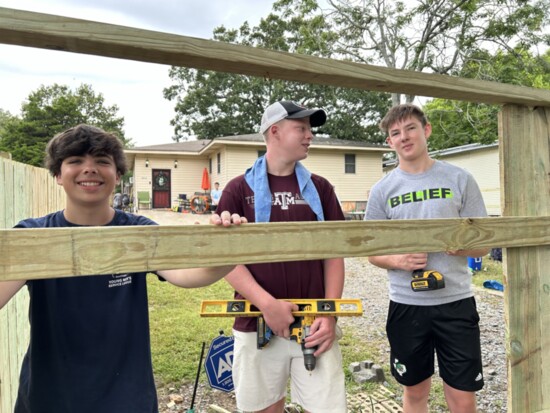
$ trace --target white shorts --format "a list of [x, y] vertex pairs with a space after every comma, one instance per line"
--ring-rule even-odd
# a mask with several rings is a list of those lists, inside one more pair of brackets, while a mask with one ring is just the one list
[[291, 378], [291, 401], [300, 405], [310, 413], [343, 413], [347, 412], [344, 374], [342, 364], [342, 358], [338, 343], [334, 343], [331, 349], [317, 358], [316, 367], [311, 373], [305, 369], [301, 345], [288, 339], [272, 336], [268, 345], [261, 350], [257, 350], [257, 332], [246, 333], [233, 330], [234, 337], [233, 380], [235, 388], [237, 407], [245, 412], [262, 410], [286, 397], [288, 379]]

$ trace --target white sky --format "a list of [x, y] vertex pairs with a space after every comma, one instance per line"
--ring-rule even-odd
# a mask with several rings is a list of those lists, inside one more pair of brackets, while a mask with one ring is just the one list
[[[21, 105], [31, 92], [43, 85], [64, 84], [74, 89], [83, 83], [90, 84], [96, 94], [102, 93], [108, 106], [115, 104], [119, 107], [118, 115], [125, 118], [125, 135], [133, 140], [135, 147], [172, 142], [173, 130], [169, 122], [174, 116], [174, 103], [163, 98], [163, 89], [171, 84], [168, 76], [169, 66], [40, 49], [0, 44], [0, 107], [14, 115], [20, 115]], [[25, 0], [0, 0], [0, 7], [13, 8], [77, 18], [210, 39], [214, 28], [223, 25], [228, 28], [238, 28], [245, 20], [254, 26], [271, 11], [273, 0]]]

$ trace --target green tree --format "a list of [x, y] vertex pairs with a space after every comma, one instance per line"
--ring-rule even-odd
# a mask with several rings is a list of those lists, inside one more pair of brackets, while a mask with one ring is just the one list
[[[550, 35], [548, 29], [550, 6], [550, 0], [410, 0], [406, 1], [366, 0], [327, 0], [329, 7], [323, 12], [332, 22], [339, 35], [335, 50], [339, 54], [357, 61], [382, 65], [392, 68], [449, 74], [466, 65], [472, 57], [471, 51], [484, 47], [511, 53], [517, 47], [524, 48], [543, 43], [550, 44]], [[301, 0], [280, 0], [287, 7], [295, 7]], [[401, 102], [401, 94], [393, 94], [393, 104]], [[405, 100], [411, 102], [415, 96], [406, 96]]]
[[430, 150], [439, 150], [474, 143], [488, 144], [495, 142], [498, 136], [497, 123], [497, 116], [499, 109], [497, 105], [479, 104], [467, 102], [440, 99], [435, 99], [424, 105], [424, 109], [432, 126], [432, 134], [428, 142]]
[[59, 132], [81, 123], [87, 123], [117, 134], [123, 141], [126, 146], [132, 143], [125, 138], [123, 130], [124, 119], [117, 116], [118, 109], [117, 105], [106, 106], [103, 95], [95, 93], [90, 85], [83, 84], [73, 91], [68, 86], [55, 84], [50, 86], [42, 86], [35, 91], [31, 92], [27, 99], [22, 105], [20, 117], [9, 117], [2, 123], [3, 131], [0, 137], [0, 150], [10, 152], [15, 160], [40, 167], [43, 163], [44, 151], [48, 141]]
[[[164, 97], [175, 102], [176, 117], [171, 121], [175, 129], [175, 140], [187, 139], [192, 136], [200, 139], [257, 132], [264, 108], [273, 101], [289, 99], [297, 101], [307, 106], [324, 108], [329, 113], [328, 122], [317, 130], [319, 134], [341, 139], [380, 142], [384, 139], [375, 124], [391, 103], [389, 95], [350, 89], [307, 84], [177, 67], [171, 67], [170, 74], [173, 85], [164, 90]], [[302, 0], [293, 9], [275, 3], [273, 11], [254, 28], [246, 22], [238, 29], [215, 28], [214, 40], [252, 46], [281, 51], [328, 57], [333, 57], [333, 45], [338, 37], [323, 16], [317, 13], [317, 3], [313, 0]]]
[[10, 113], [10, 112], [0, 108], [0, 140], [4, 133], [5, 126], [9, 120], [13, 117]]
[[[488, 144], [496, 141], [498, 137], [498, 122], [497, 117], [500, 107], [496, 105], [482, 104], [442, 99], [434, 99], [423, 106], [432, 124], [433, 134], [429, 141], [430, 149], [435, 150], [474, 143]], [[509, 52], [500, 51], [493, 55], [486, 51], [476, 51], [471, 54], [466, 65], [456, 74], [463, 77], [483, 79], [524, 86], [541, 88], [550, 90], [550, 48], [541, 56], [533, 56], [527, 49], [517, 48]]]

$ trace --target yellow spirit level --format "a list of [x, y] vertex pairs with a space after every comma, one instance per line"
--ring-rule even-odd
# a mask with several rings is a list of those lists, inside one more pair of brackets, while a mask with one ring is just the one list
[[[283, 300], [297, 304], [300, 309], [291, 313], [295, 316], [318, 316], [322, 315], [329, 316], [361, 316], [363, 313], [361, 299], [286, 299]], [[247, 300], [206, 300], [201, 302], [201, 309], [200, 313], [201, 317], [256, 317], [261, 316], [261, 312]]]

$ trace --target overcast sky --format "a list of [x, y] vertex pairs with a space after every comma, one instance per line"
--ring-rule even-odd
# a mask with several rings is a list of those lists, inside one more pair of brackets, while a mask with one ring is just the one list
[[[169, 123], [174, 116], [173, 103], [163, 98], [163, 89], [171, 84], [168, 75], [169, 66], [130, 61], [0, 44], [0, 108], [19, 116], [21, 104], [31, 92], [43, 85], [65, 84], [74, 89], [82, 83], [91, 84], [95, 92], [103, 94], [108, 105], [116, 104], [119, 108], [118, 114], [125, 119], [125, 134], [138, 146], [172, 142], [173, 130]], [[48, 0], [0, 0], [0, 7], [13, 8], [65, 16], [209, 39], [215, 27], [223, 25], [229, 28], [238, 28], [246, 19], [252, 26], [256, 24], [272, 10], [272, 0]]]

